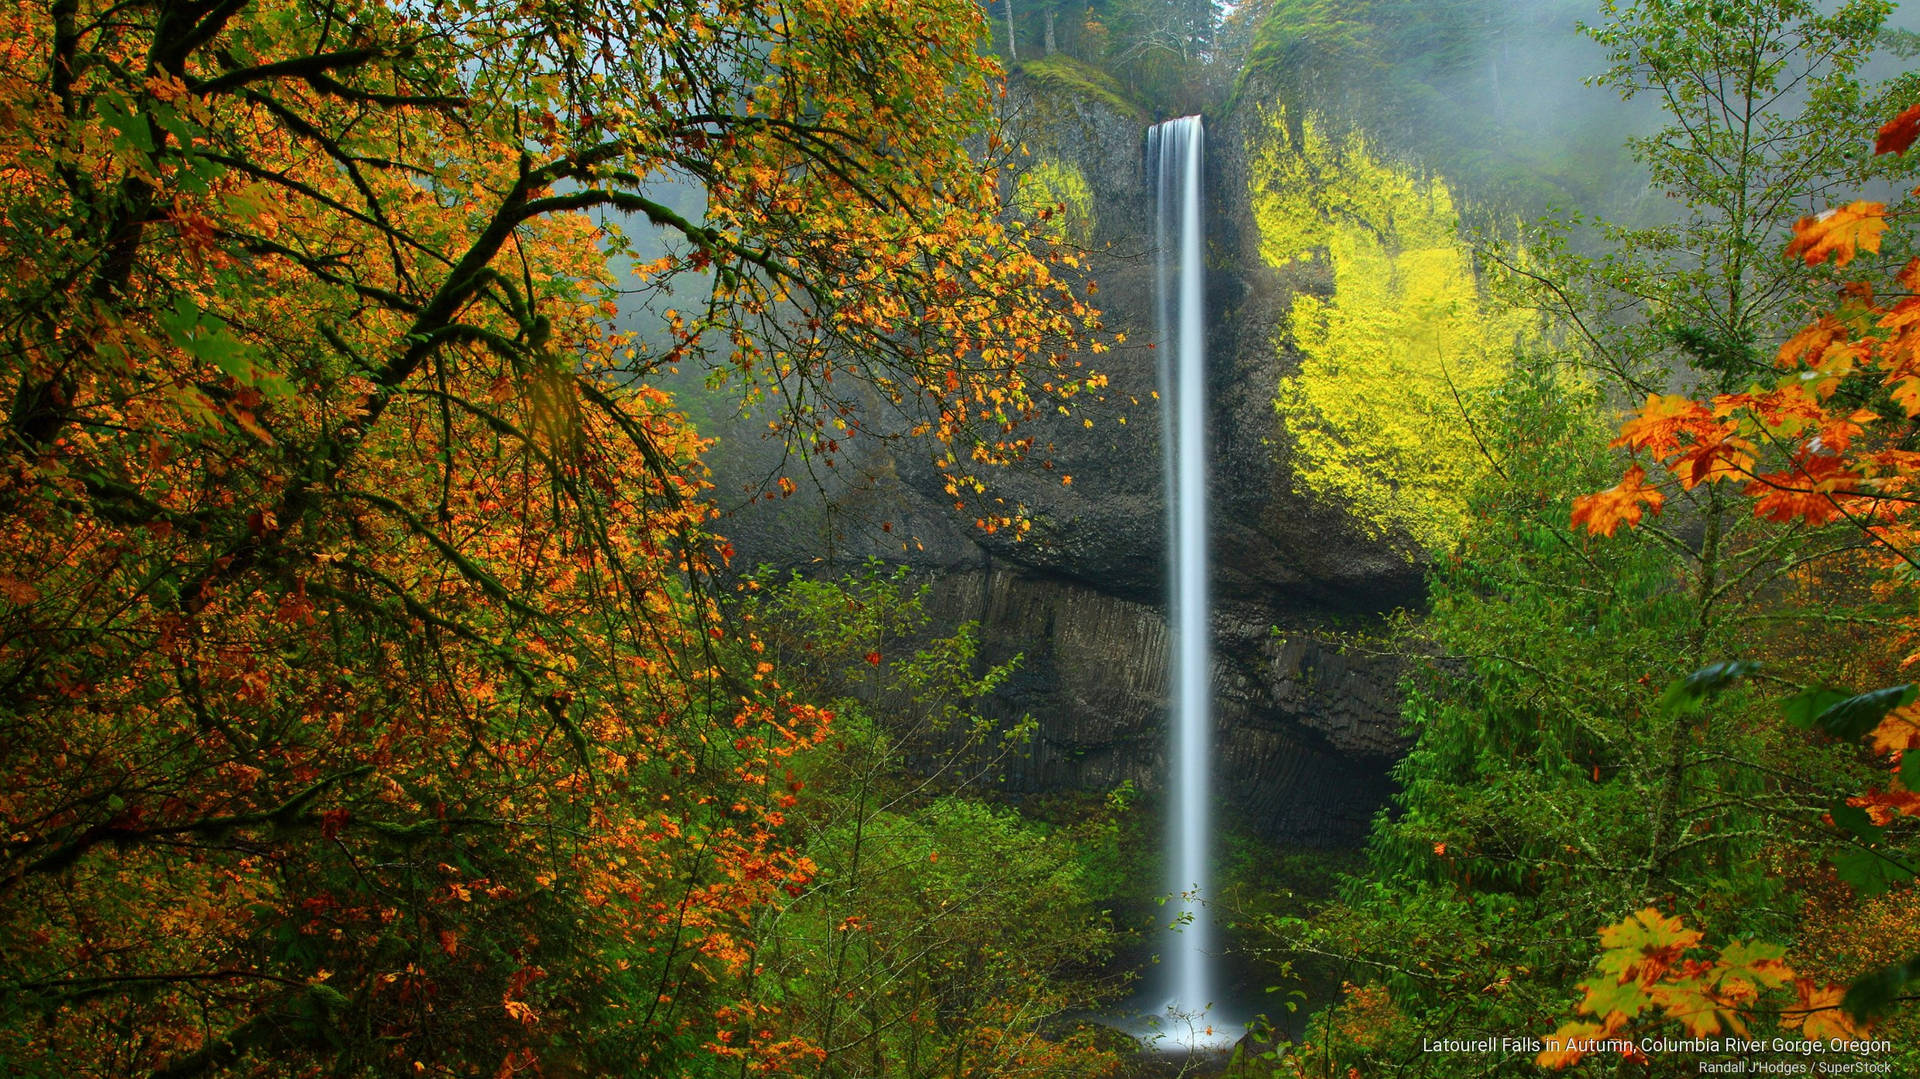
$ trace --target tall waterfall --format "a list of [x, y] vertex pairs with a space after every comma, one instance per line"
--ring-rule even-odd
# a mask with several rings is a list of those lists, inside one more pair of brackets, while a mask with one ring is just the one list
[[1157, 306], [1164, 469], [1169, 517], [1171, 661], [1172, 682], [1168, 844], [1169, 884], [1178, 902], [1178, 922], [1168, 942], [1169, 1010], [1190, 1017], [1207, 1009], [1213, 1000], [1211, 924], [1199, 901], [1208, 894], [1211, 833], [1209, 818], [1212, 714], [1208, 579], [1208, 536], [1202, 175], [1203, 130], [1200, 116], [1192, 116], [1160, 123], [1149, 131], [1149, 161], [1157, 171]]

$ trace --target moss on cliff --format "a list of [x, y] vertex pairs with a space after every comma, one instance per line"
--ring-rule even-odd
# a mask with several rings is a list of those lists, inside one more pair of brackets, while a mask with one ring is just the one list
[[1056, 53], [1046, 57], [1025, 61], [1017, 65], [1017, 70], [1044, 88], [1096, 100], [1131, 118], [1145, 122], [1149, 115], [1142, 106], [1126, 97], [1119, 83], [1105, 71], [1063, 53]]
[[1485, 464], [1464, 416], [1464, 404], [1499, 380], [1515, 349], [1536, 332], [1527, 315], [1493, 305], [1481, 293], [1449, 190], [1441, 179], [1421, 176], [1376, 158], [1358, 134], [1334, 139], [1308, 116], [1289, 135], [1286, 115], [1278, 110], [1265, 114], [1251, 148], [1250, 194], [1264, 260], [1279, 268], [1305, 259], [1323, 263], [1331, 294], [1298, 293], [1280, 333], [1300, 355], [1299, 373], [1280, 381], [1275, 404], [1294, 446], [1293, 475], [1307, 493], [1346, 502], [1371, 535], [1402, 531], [1428, 550], [1448, 547], [1464, 522], [1464, 495]]

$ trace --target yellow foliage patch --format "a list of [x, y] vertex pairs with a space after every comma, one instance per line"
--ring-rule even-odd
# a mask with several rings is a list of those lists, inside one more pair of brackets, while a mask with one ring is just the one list
[[1071, 163], [1042, 158], [1030, 169], [1020, 174], [1016, 180], [1013, 200], [1018, 217], [1034, 225], [1041, 234], [1057, 242], [1063, 241], [1082, 246], [1091, 244], [1096, 219], [1091, 188], [1081, 170]]
[[1284, 112], [1268, 115], [1265, 139], [1255, 142], [1249, 192], [1265, 261], [1277, 268], [1304, 261], [1324, 262], [1333, 282], [1332, 295], [1296, 294], [1278, 344], [1298, 351], [1301, 368], [1277, 387], [1276, 406], [1292, 444], [1294, 478], [1304, 492], [1345, 502], [1371, 535], [1402, 532], [1428, 550], [1449, 546], [1464, 526], [1466, 493], [1485, 465], [1463, 407], [1502, 378], [1516, 345], [1536, 337], [1536, 326], [1524, 312], [1501, 310], [1483, 298], [1446, 184], [1376, 159], [1358, 134], [1335, 139], [1307, 116], [1296, 139], [1288, 137]]

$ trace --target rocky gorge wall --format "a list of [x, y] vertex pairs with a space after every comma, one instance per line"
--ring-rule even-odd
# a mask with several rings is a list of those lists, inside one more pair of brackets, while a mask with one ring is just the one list
[[[1106, 327], [1127, 339], [1097, 362], [1111, 380], [1104, 398], [1039, 426], [1054, 468], [1023, 469], [1001, 477], [993, 494], [1028, 508], [1035, 525], [1024, 538], [980, 532], [956, 513], [926, 450], [909, 442], [869, 441], [825, 475], [797, 475], [800, 496], [743, 505], [719, 525], [746, 562], [829, 571], [875, 557], [912, 566], [932, 585], [929, 609], [940, 623], [979, 622], [985, 663], [1021, 655], [1020, 671], [980, 711], [998, 719], [1036, 718], [1039, 730], [1029, 750], [998, 777], [1009, 791], [1108, 790], [1125, 781], [1150, 794], [1162, 788], [1167, 751], [1166, 529], [1154, 337], [1154, 192], [1144, 162], [1146, 118], [1096, 90], [1016, 75], [1007, 102], [1008, 141], [1028, 147], [1034, 168], [1087, 203], [1081, 223]], [[1386, 773], [1402, 748], [1396, 711], [1400, 671], [1392, 660], [1340, 647], [1343, 637], [1421, 599], [1420, 568], [1406, 535], [1370, 534], [1337, 500], [1303, 495], [1293, 473], [1289, 436], [1274, 411], [1276, 388], [1299, 364], [1280, 331], [1295, 296], [1331, 290], [1323, 266], [1272, 266], [1260, 257], [1258, 224], [1248, 199], [1252, 113], [1235, 112], [1207, 132], [1209, 364], [1216, 730], [1215, 783], [1226, 819], [1275, 841], [1339, 846], [1356, 843], [1390, 790]], [[768, 443], [723, 435], [709, 458], [722, 499], [799, 468]]]

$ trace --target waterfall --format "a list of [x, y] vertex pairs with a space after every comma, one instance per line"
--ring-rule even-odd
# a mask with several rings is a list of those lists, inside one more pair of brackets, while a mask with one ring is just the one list
[[1203, 225], [1201, 206], [1203, 130], [1200, 117], [1192, 116], [1160, 123], [1149, 131], [1149, 162], [1157, 171], [1157, 306], [1164, 475], [1167, 493], [1170, 564], [1171, 681], [1168, 882], [1178, 905], [1174, 931], [1167, 942], [1168, 1009], [1178, 1017], [1197, 1016], [1213, 1003], [1212, 928], [1200, 900], [1208, 895], [1211, 846], [1209, 781], [1212, 731], [1206, 423]]

